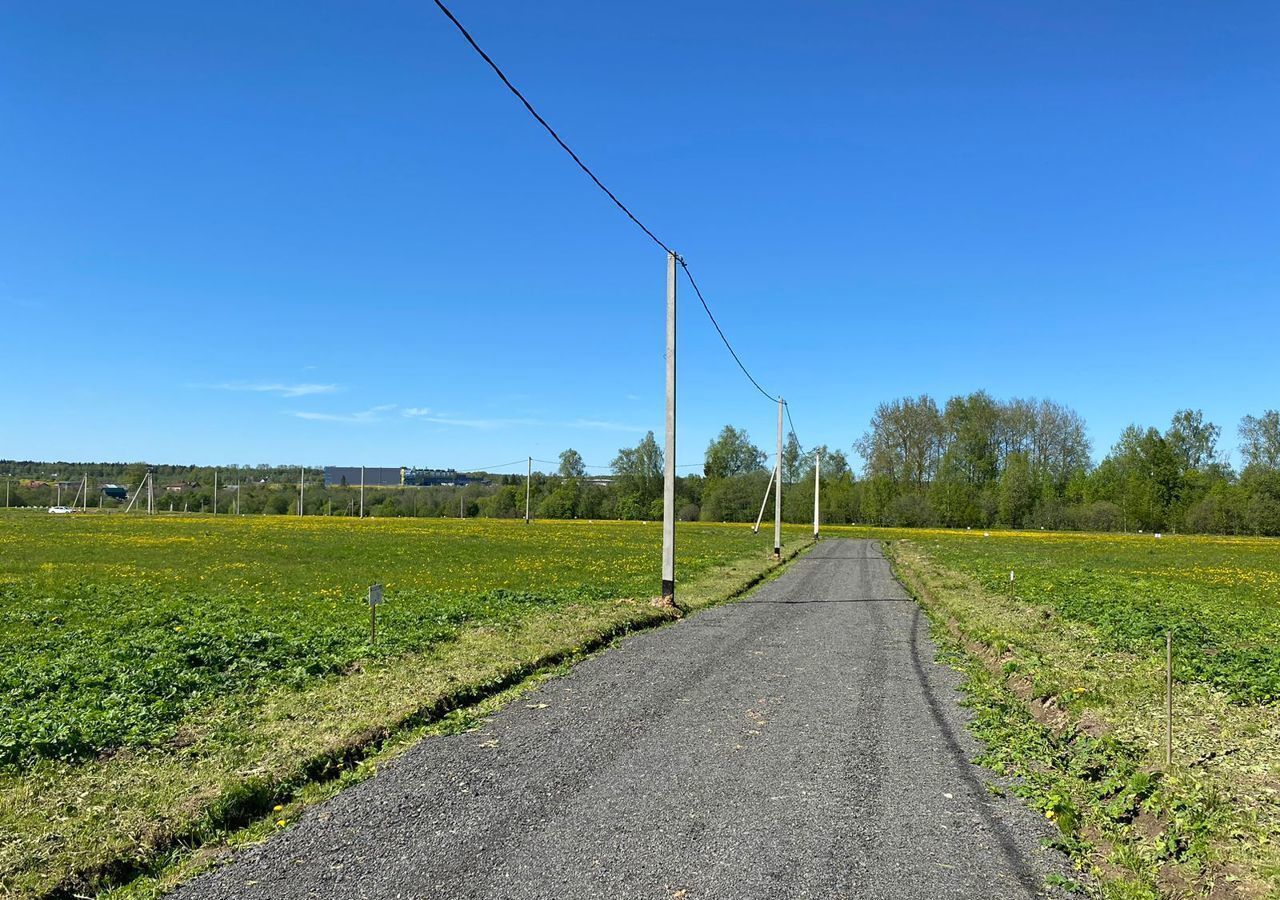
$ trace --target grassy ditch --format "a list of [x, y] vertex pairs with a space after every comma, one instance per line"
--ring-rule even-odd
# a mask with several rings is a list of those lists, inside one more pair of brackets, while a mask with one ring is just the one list
[[[1166, 619], [1144, 631], [1142, 598], [1128, 607], [1122, 598], [1139, 594], [1128, 556], [1089, 536], [1026, 539], [997, 548], [995, 534], [978, 554], [958, 542], [972, 539], [935, 536], [885, 542], [897, 574], [921, 602], [933, 622], [935, 635], [966, 675], [967, 699], [975, 714], [973, 728], [988, 748], [981, 762], [999, 772], [1020, 777], [1025, 798], [1059, 826], [1061, 847], [1095, 877], [1096, 890], [1110, 900], [1136, 900], [1161, 897], [1255, 898], [1280, 896], [1280, 716], [1274, 703], [1256, 702], [1257, 693], [1269, 690], [1271, 673], [1260, 670], [1252, 682], [1236, 669], [1193, 657], [1206, 651], [1204, 643], [1184, 648], [1175, 668], [1175, 754], [1172, 766], [1165, 765], [1163, 750], [1164, 659], [1154, 645], [1164, 626], [1177, 628], [1179, 613], [1200, 625], [1222, 619], [1221, 633], [1228, 635], [1253, 608], [1244, 604], [1215, 609], [1213, 592], [1201, 591], [1195, 602], [1161, 607]], [[1083, 576], [1117, 600], [1085, 604], [1104, 621], [1080, 615], [1069, 585]], [[1032, 585], [1007, 587], [1009, 569], [1027, 573]], [[1194, 563], [1194, 546], [1182, 550]]]

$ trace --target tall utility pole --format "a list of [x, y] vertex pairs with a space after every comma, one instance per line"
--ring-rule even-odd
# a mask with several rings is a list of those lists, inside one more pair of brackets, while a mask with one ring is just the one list
[[241, 511], [241, 489], [242, 481], [238, 479], [236, 486], [236, 515], [239, 516]]
[[778, 404], [777, 447], [775, 490], [775, 527], [774, 560], [780, 560], [782, 541], [781, 535], [782, 517], [783, 445], [783, 428], [784, 402], [783, 397], [778, 397]]
[[304, 514], [305, 473], [305, 467], [300, 469], [299, 493], [298, 506], [298, 514], [301, 518]]
[[676, 358], [677, 334], [677, 255], [669, 251], [667, 270], [666, 335], [666, 386], [662, 550], [662, 569], [661, 600], [664, 605], [675, 607], [675, 495], [676, 459]]
[[88, 478], [86, 473], [83, 477], [83, 482], [84, 496], [82, 500], [82, 511], [87, 511]]
[[365, 478], [365, 467], [361, 465], [360, 501], [359, 512], [359, 518], [363, 519], [364, 515]]
[[148, 515], [154, 515], [154, 470], [149, 470], [147, 474], [148, 496], [147, 500], [148, 504]]
[[819, 538], [820, 524], [820, 503], [819, 499], [820, 483], [820, 474], [821, 456], [820, 451], [815, 451], [815, 471], [814, 494], [814, 530], [813, 532], [815, 541]]
[[531, 488], [531, 466], [532, 460], [529, 456], [528, 463], [526, 486], [526, 492], [525, 523], [527, 526], [530, 522], [530, 510]]
[[214, 473], [213, 490], [213, 513], [215, 516], [218, 512], [218, 504], [217, 500], [218, 492], [218, 472], [216, 469]]

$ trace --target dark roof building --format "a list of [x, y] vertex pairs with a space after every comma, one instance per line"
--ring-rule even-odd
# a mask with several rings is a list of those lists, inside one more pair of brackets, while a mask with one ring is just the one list
[[346, 486], [357, 487], [362, 483], [366, 486], [374, 487], [403, 486], [405, 469], [388, 467], [359, 467], [325, 466], [324, 471], [324, 482], [326, 486]]

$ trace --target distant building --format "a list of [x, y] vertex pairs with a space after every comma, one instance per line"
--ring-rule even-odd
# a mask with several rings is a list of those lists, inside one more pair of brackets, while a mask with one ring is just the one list
[[362, 471], [364, 485], [372, 487], [398, 487], [404, 484], [405, 469], [384, 467], [359, 467], [325, 466], [324, 471], [324, 486], [347, 486], [358, 487], [362, 482]]
[[405, 475], [405, 484], [417, 486], [465, 486], [471, 484], [490, 484], [489, 480], [482, 477], [474, 477], [470, 475], [460, 473], [452, 469], [408, 469]]

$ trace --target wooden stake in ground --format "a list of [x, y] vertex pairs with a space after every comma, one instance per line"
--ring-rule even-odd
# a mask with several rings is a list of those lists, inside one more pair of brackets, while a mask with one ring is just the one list
[[1172, 655], [1172, 629], [1166, 631], [1166, 710], [1165, 761], [1167, 767], [1172, 766], [1173, 754], [1173, 678]]

